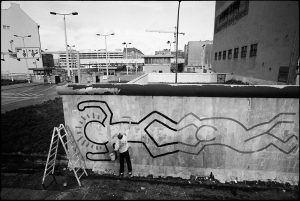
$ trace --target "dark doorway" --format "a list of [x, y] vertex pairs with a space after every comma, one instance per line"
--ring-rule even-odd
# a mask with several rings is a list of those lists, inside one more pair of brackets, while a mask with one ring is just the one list
[[60, 76], [55, 76], [55, 84], [61, 83], [60, 82]]
[[78, 83], [78, 76], [75, 76], [75, 83]]
[[96, 83], [99, 83], [100, 81], [99, 76], [96, 76]]

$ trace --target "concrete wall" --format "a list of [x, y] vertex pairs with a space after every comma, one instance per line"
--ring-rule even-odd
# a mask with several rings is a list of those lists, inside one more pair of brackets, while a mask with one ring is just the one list
[[[283, 85], [284, 83], [277, 82], [260, 79], [255, 78], [251, 77], [239, 76], [239, 75], [224, 73], [213, 73], [210, 71], [206, 72], [208, 73], [178, 73], [177, 76], [177, 82], [180, 83], [213, 83], [221, 83], [223, 82], [218, 82], [218, 76], [223, 75], [225, 75], [225, 81], [231, 80], [232, 79], [241, 81], [245, 83], [248, 83], [252, 85]], [[129, 82], [129, 83], [134, 84], [139, 84], [160, 83], [174, 83], [175, 81], [175, 73], [150, 73], [143, 75]]]
[[[297, 58], [299, 54], [299, 3], [294, 1], [249, 1], [249, 7], [248, 14], [222, 30], [214, 34], [213, 55], [217, 52], [227, 51], [226, 56], [228, 55], [228, 50], [232, 48], [232, 59], [220, 60], [213, 60], [213, 71], [220, 73], [233, 73], [243, 76], [247, 76], [276, 82], [278, 78], [279, 69], [281, 66], [290, 67], [291, 73], [295, 75], [295, 67], [297, 63]], [[233, 1], [220, 2], [220, 1], [216, 3], [215, 16], [217, 16], [229, 6]], [[257, 56], [253, 57], [249, 57], [250, 53], [250, 45], [256, 43], [258, 44], [257, 51]], [[247, 54], [246, 58], [241, 58], [241, 46], [247, 46]], [[239, 47], [239, 54], [237, 59], [233, 59], [233, 49]], [[293, 75], [291, 79], [295, 78]]]
[[164, 73], [170, 73], [171, 71], [171, 65], [163, 65], [163, 64], [161, 65], [157, 64], [151, 65], [145, 64], [143, 67], [143, 72], [146, 73], [151, 73], [155, 71], [155, 72], [159, 73], [159, 71], [162, 71]]
[[216, 178], [222, 182], [234, 180], [265, 180], [270, 179], [279, 182], [287, 182], [298, 185], [299, 179], [299, 109], [298, 86], [271, 86], [257, 87], [251, 86], [171, 85], [75, 85], [57, 87], [58, 92], [63, 98], [65, 124], [70, 130], [79, 146], [88, 168], [99, 173], [119, 173], [119, 161], [110, 161], [109, 154], [112, 150], [112, 136], [130, 125], [124, 116], [131, 117], [132, 123], [128, 138], [130, 146], [129, 150], [133, 167], [133, 174], [141, 176], [170, 176], [188, 178], [192, 175], [199, 176], [207, 176], [212, 172]]
[[[217, 78], [218, 74], [202, 73], [178, 73], [177, 76], [177, 82], [180, 83], [217, 83]], [[131, 81], [130, 83], [138, 84], [153, 83], [174, 83], [175, 81], [175, 73], [148, 73], [147, 76], [144, 76]], [[226, 80], [227, 80], [232, 77], [230, 76], [232, 75], [226, 74]]]

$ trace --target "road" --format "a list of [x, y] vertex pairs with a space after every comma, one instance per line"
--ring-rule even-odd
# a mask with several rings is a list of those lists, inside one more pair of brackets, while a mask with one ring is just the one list
[[19, 84], [7, 86], [1, 86], [1, 113], [4, 113], [8, 111], [32, 105], [43, 103], [43, 102], [51, 99], [55, 99], [55, 97], [59, 97], [59, 96], [56, 91], [56, 84], [41, 84], [28, 83], [24, 84]]

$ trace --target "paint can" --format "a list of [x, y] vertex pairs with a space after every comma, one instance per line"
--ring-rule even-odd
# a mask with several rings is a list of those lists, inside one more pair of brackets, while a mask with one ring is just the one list
[[115, 153], [113, 152], [109, 154], [111, 161], [114, 161], [116, 158]]

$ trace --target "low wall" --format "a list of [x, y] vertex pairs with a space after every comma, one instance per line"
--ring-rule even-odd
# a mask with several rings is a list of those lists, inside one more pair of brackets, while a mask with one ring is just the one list
[[[218, 75], [225, 75], [225, 81], [226, 81], [232, 78], [230, 74], [218, 74], [212, 73], [214, 74], [208, 73], [178, 73], [177, 76], [177, 83], [218, 83]], [[148, 73], [147, 76], [144, 76], [131, 81], [130, 83], [133, 84], [144, 84], [148, 83], [152, 84], [157, 83], [175, 83], [175, 73]]]
[[[177, 76], [177, 83], [213, 83], [224, 83], [221, 81], [227, 81], [232, 79], [241, 81], [245, 83], [247, 83], [251, 85], [284, 85], [284, 83], [277, 82], [247, 77], [232, 74], [224, 73], [178, 73]], [[147, 76], [144, 75], [138, 78], [131, 81], [130, 83], [133, 84], [144, 84], [165, 83], [175, 83], [175, 73], [148, 73]], [[220, 75], [225, 76], [225, 80], [218, 80], [218, 76], [222, 76]]]
[[112, 136], [129, 126], [128, 117], [133, 119], [128, 138], [130, 146], [129, 150], [133, 167], [133, 174], [140, 176], [170, 176], [188, 178], [192, 175], [199, 176], [209, 176], [211, 172], [221, 182], [236, 180], [266, 180], [270, 179], [279, 182], [288, 182], [292, 184], [298, 184], [299, 180], [299, 86], [267, 86], [223, 85], [159, 85], [109, 84], [79, 85], [71, 84], [57, 87], [58, 94], [62, 95], [65, 123], [76, 140], [82, 154], [86, 160], [87, 167], [99, 173], [119, 173], [119, 161], [110, 161], [109, 154], [112, 150]]

